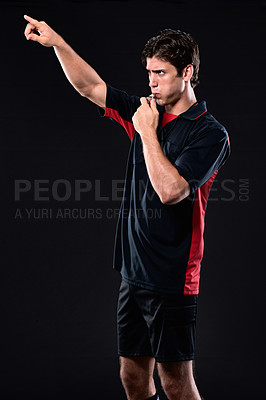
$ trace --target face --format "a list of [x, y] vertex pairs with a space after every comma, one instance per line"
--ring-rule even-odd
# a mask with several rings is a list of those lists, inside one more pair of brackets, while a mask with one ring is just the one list
[[155, 95], [157, 104], [162, 106], [169, 105], [174, 105], [181, 97], [185, 89], [185, 82], [183, 78], [179, 76], [177, 71], [175, 67], [170, 63], [166, 61], [160, 60], [154, 56], [151, 58], [147, 58], [147, 63], [146, 68], [148, 72], [149, 80], [149, 85], [151, 89], [151, 92]]

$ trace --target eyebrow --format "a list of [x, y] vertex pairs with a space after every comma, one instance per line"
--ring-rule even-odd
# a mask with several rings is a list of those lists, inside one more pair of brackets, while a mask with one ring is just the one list
[[146, 68], [147, 71], [150, 72], [155, 72], [153, 73], [161, 72], [161, 71], [165, 72], [165, 69], [161, 68], [163, 69], [159, 69], [150, 71], [150, 70]]

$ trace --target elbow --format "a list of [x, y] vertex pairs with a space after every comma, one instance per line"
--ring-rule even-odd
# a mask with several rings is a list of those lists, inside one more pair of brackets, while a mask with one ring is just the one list
[[160, 199], [162, 203], [162, 204], [167, 205], [172, 205], [178, 203], [180, 200], [178, 196], [174, 197], [175, 198], [171, 197], [169, 197], [163, 196], [165, 197], [160, 197]]
[[170, 205], [174, 204], [178, 202], [179, 194], [180, 193], [176, 193], [164, 191], [165, 192], [161, 193], [159, 197], [161, 202], [165, 205]]
[[172, 192], [167, 192], [163, 193], [160, 197], [161, 202], [165, 205], [173, 205], [178, 203], [188, 196], [189, 196], [190, 192], [190, 187], [186, 187], [185, 190], [181, 190]]

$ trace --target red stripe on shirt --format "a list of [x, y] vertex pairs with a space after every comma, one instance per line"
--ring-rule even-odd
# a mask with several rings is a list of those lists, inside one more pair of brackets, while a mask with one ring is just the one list
[[184, 290], [184, 294], [198, 294], [199, 292], [200, 269], [202, 257], [203, 257], [204, 243], [203, 235], [204, 229], [204, 220], [207, 202], [210, 190], [214, 180], [218, 172], [218, 169], [201, 187], [197, 189], [196, 193], [193, 207], [192, 226], [192, 237], [189, 258], [187, 266]]
[[195, 118], [191, 118], [190, 120], [194, 120], [197, 119], [205, 113], [208, 111], [206, 109], [204, 112]]
[[119, 123], [126, 131], [131, 141], [133, 138], [134, 132], [135, 130], [132, 122], [127, 121], [122, 118], [118, 112], [119, 111], [109, 108], [106, 107], [104, 116], [107, 117], [109, 117], [113, 119]]

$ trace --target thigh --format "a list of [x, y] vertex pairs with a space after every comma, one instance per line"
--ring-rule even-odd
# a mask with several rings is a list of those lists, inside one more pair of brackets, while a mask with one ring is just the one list
[[134, 297], [131, 286], [122, 280], [119, 292], [117, 311], [117, 323], [118, 345], [118, 354], [123, 357], [151, 357], [153, 356], [149, 338], [149, 331], [141, 310]]

